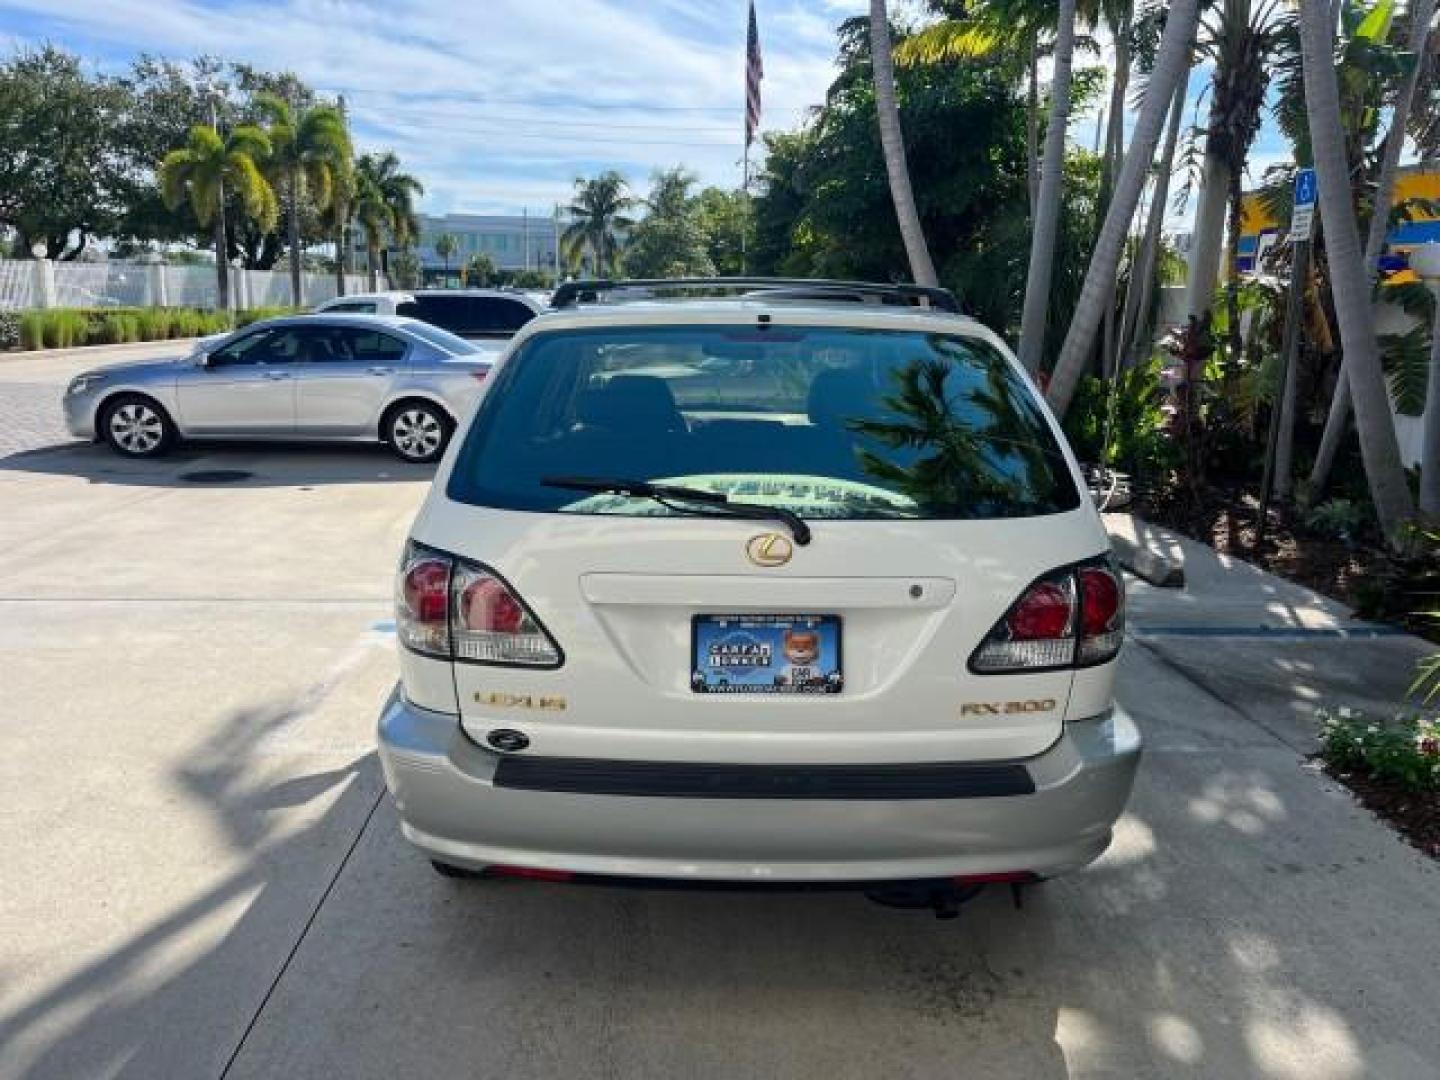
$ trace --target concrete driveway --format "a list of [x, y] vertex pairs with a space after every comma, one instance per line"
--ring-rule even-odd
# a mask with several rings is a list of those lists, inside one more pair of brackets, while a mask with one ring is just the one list
[[[1353, 636], [1343, 608], [1192, 546], [1185, 593], [1132, 586], [1134, 637], [1123, 662], [1122, 696], [1150, 740], [1136, 795], [1110, 853], [1084, 873], [1033, 889], [1021, 911], [998, 889], [968, 906], [957, 924], [876, 908], [857, 896], [694, 895], [441, 880], [401, 842], [371, 746], [372, 720], [394, 677], [389, 575], [428, 476], [375, 450], [189, 449], [161, 464], [127, 464], [92, 446], [21, 448], [0, 462], [0, 1077], [774, 1076], [779, 1077], [1437, 1077], [1440, 1068], [1440, 872], [1306, 764], [1315, 703], [1398, 699], [1421, 644], [1399, 635]], [[79, 360], [0, 361], [0, 425], [16, 381], [54, 399]], [[252, 473], [234, 485], [196, 485], [183, 474], [216, 467]]]

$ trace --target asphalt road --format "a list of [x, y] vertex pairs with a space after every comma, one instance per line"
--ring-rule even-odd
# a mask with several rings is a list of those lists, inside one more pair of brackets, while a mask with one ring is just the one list
[[[1020, 911], [997, 889], [950, 923], [874, 907], [859, 897], [695, 895], [441, 880], [402, 841], [373, 755], [372, 721], [394, 677], [389, 574], [428, 476], [373, 449], [188, 448], [165, 462], [138, 466], [64, 439], [45, 408], [87, 358], [0, 359], [0, 430], [12, 426], [0, 481], [0, 1078], [509, 1076], [696, 1077], [1435, 1077], [1440, 1069], [1440, 868], [1403, 844], [1307, 764], [1314, 704], [1395, 698], [1421, 645], [1405, 637], [1338, 639], [1345, 612], [1301, 590], [1190, 549], [1185, 593], [1132, 587], [1134, 636], [1123, 661], [1121, 695], [1149, 739], [1138, 790], [1109, 853], [1084, 873], [1035, 888]], [[251, 471], [243, 483], [201, 487], [182, 478], [198, 467]]]

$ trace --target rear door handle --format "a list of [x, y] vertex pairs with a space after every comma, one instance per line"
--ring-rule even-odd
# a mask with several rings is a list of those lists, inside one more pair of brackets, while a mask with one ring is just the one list
[[265, 372], [264, 377], [269, 380], [286, 380], [292, 377], [291, 373], [275, 371], [276, 372]]
[[368, 374], [379, 376], [392, 375], [394, 369], [381, 366], [375, 366], [367, 369]]

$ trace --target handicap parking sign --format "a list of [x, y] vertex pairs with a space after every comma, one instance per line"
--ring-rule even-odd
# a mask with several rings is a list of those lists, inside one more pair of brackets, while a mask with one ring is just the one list
[[1295, 181], [1295, 202], [1297, 209], [1303, 206], [1313, 206], [1317, 197], [1317, 187], [1315, 170], [1311, 168], [1304, 168], [1297, 171]]
[[1318, 190], [1317, 178], [1313, 168], [1303, 168], [1296, 171], [1294, 190], [1294, 209], [1288, 238], [1292, 242], [1309, 240], [1312, 234]]

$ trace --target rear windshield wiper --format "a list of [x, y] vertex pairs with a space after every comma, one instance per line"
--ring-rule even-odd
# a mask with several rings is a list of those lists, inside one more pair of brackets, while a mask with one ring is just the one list
[[577, 476], [547, 476], [540, 479], [541, 486], [603, 494], [616, 494], [628, 497], [651, 499], [679, 513], [737, 517], [755, 520], [777, 520], [789, 527], [796, 545], [807, 546], [811, 539], [811, 529], [799, 515], [785, 508], [753, 503], [731, 501], [725, 493], [689, 487], [622, 478]]

